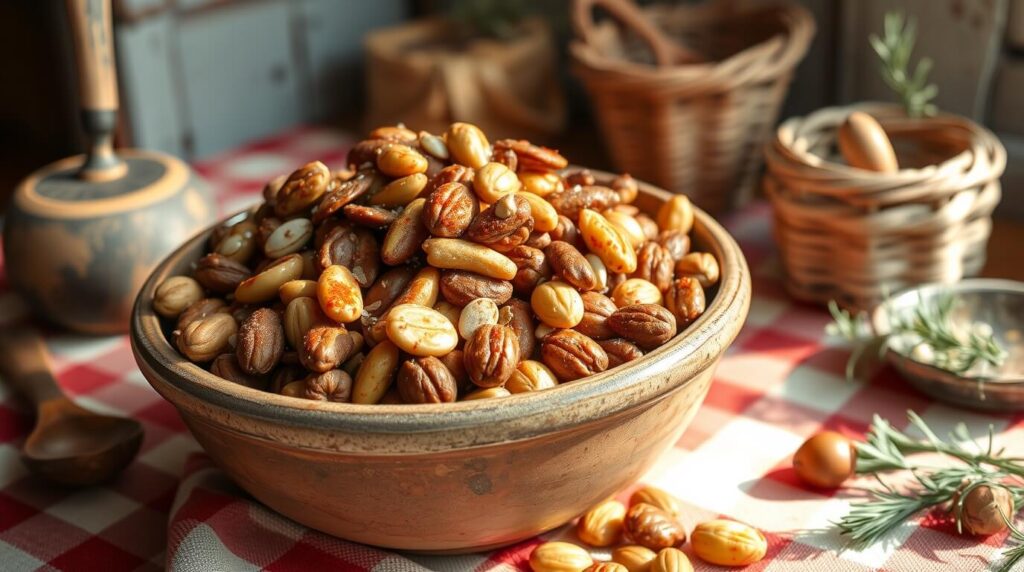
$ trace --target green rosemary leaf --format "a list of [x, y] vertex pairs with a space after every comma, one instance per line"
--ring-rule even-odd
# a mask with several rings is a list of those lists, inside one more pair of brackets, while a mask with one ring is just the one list
[[908, 116], [917, 117], [933, 114], [937, 111], [934, 104], [930, 103], [937, 93], [937, 87], [927, 83], [927, 78], [932, 66], [931, 62], [925, 59], [920, 60], [914, 70], [910, 71], [910, 62], [913, 50], [916, 43], [917, 27], [915, 19], [905, 19], [901, 13], [891, 12], [885, 15], [883, 23], [883, 38], [871, 35], [868, 40], [882, 63], [881, 72], [883, 79], [896, 94], [906, 109]]
[[[1024, 534], [1012, 521], [1013, 515], [1006, 515], [1000, 509], [999, 513], [1010, 532], [1008, 541], [1014, 544], [1004, 550], [1000, 561], [995, 569], [996, 572], [1010, 572], [1015, 569], [1017, 564], [1024, 560]], [[1021, 506], [1015, 492], [1014, 506]]]

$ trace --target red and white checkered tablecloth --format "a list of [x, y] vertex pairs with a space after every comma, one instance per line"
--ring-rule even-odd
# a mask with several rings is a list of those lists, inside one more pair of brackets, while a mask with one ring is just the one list
[[[744, 521], [765, 531], [769, 539], [768, 557], [745, 570], [876, 570], [918, 572], [937, 570], [985, 570], [997, 558], [1004, 534], [980, 542], [958, 536], [945, 515], [938, 511], [899, 529], [888, 543], [862, 551], [839, 551], [843, 541], [827, 527], [859, 496], [854, 491], [834, 494], [802, 487], [790, 469], [791, 455], [805, 438], [825, 427], [861, 437], [875, 412], [904, 428], [906, 409], [915, 409], [942, 435], [961, 419], [980, 435], [993, 423], [999, 443], [1013, 453], [1024, 454], [1024, 424], [1021, 416], [984, 415], [936, 403], [908, 388], [892, 371], [886, 369], [868, 383], [847, 382], [842, 374], [847, 352], [823, 337], [828, 314], [817, 308], [792, 303], [783, 292], [771, 241], [768, 209], [762, 203], [731, 218], [728, 226], [744, 248], [754, 276], [754, 298], [746, 327], [722, 361], [706, 401], [682, 439], [643, 480], [673, 493], [684, 502], [686, 526], [720, 515]], [[101, 412], [130, 416], [144, 423], [146, 436], [137, 460], [112, 484], [85, 490], [59, 489], [33, 479], [18, 459], [18, 451], [33, 422], [25, 406], [0, 385], [0, 570], [145, 570], [166, 567], [176, 570], [364, 570], [385, 571], [528, 570], [527, 559], [538, 538], [491, 553], [451, 557], [402, 555], [353, 544], [312, 531], [276, 514], [250, 499], [208, 461], [173, 409], [150, 388], [134, 364], [126, 337], [88, 338], [56, 332], [47, 338], [60, 384], [80, 403]], [[349, 139], [326, 129], [303, 128], [196, 165], [218, 192], [223, 212], [231, 212], [256, 200], [264, 181], [317, 157], [329, 165], [341, 165]], [[7, 288], [0, 268], [0, 327], [26, 312], [22, 304]], [[561, 530], [544, 537], [574, 539], [571, 530]], [[718, 570], [692, 557], [696, 570]]]

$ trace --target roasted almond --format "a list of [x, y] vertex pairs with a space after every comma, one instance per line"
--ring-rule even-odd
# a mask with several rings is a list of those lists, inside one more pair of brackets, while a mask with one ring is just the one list
[[278, 313], [268, 308], [259, 308], [250, 314], [242, 323], [238, 330], [236, 349], [237, 360], [240, 367], [247, 373], [255, 375], [260, 375], [268, 373], [276, 367], [284, 350], [285, 340], [284, 331], [280, 317]]
[[593, 290], [597, 285], [597, 278], [590, 264], [584, 256], [575, 246], [563, 241], [554, 241], [544, 250], [546, 258], [554, 273], [559, 276], [565, 281], [581, 291]]
[[423, 223], [423, 213], [426, 200], [421, 198], [409, 203], [388, 230], [380, 248], [380, 258], [387, 265], [398, 265], [406, 262], [417, 253], [429, 234]]

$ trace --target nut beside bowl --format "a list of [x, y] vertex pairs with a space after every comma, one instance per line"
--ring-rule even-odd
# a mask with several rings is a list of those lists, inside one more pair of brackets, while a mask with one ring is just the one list
[[[168, 277], [186, 273], [203, 252], [210, 230], [190, 240], [161, 264], [140, 291], [132, 321], [131, 341], [138, 366], [154, 388], [173, 404], [205, 451], [243, 488], [271, 508], [303, 524], [349, 540], [388, 548], [435, 552], [469, 552], [511, 544], [561, 525], [642, 476], [664, 451], [676, 443], [706, 396], [716, 364], [742, 327], [750, 302], [750, 275], [740, 249], [724, 229], [703, 211], [695, 209], [694, 241], [720, 261], [721, 281], [704, 314], [686, 331], [640, 359], [587, 378], [542, 391], [513, 395], [505, 398], [432, 405], [360, 405], [296, 399], [241, 386], [218, 377], [185, 360], [168, 341], [151, 303], [156, 286]], [[635, 204], [648, 214], [672, 195], [644, 183]], [[594, 172], [600, 180], [612, 175]]]

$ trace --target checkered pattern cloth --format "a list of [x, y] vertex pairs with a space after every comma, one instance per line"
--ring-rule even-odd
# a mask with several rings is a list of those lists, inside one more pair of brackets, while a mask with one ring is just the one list
[[[937, 570], [986, 570], [997, 557], [1005, 534], [979, 541], [958, 536], [947, 516], [938, 510], [900, 528], [888, 542], [863, 551], [839, 550], [844, 542], [829, 527], [859, 495], [856, 491], [831, 492], [808, 489], [797, 481], [790, 466], [791, 456], [804, 439], [825, 427], [861, 437], [875, 412], [905, 428], [905, 410], [913, 409], [942, 434], [962, 420], [978, 435], [994, 424], [998, 443], [1016, 455], [1024, 455], [1021, 417], [978, 414], [937, 403], [913, 391], [889, 369], [864, 384], [845, 381], [842, 370], [848, 353], [823, 337], [828, 315], [819, 308], [792, 303], [783, 292], [771, 241], [768, 207], [756, 204], [727, 222], [744, 249], [754, 276], [754, 298], [746, 327], [722, 361], [706, 401], [683, 438], [643, 480], [672, 492], [684, 503], [686, 527], [719, 515], [744, 521], [765, 531], [770, 543], [767, 558], [746, 570], [876, 570], [918, 572]], [[364, 570], [385, 571], [528, 570], [528, 555], [542, 539], [533, 539], [492, 553], [447, 557], [398, 554], [349, 543], [303, 527], [268, 510], [241, 491], [203, 455], [174, 410], [150, 388], [135, 366], [126, 337], [86, 338], [57, 332], [47, 337], [59, 383], [81, 404], [101, 412], [133, 417], [145, 424], [146, 436], [138, 458], [115, 483], [86, 490], [69, 490], [46, 485], [26, 473], [17, 452], [32, 425], [28, 409], [0, 384], [0, 570], [145, 570], [166, 567], [186, 571], [231, 570]], [[326, 129], [303, 128], [196, 165], [218, 192], [222, 210], [229, 213], [257, 200], [263, 181], [314, 158], [340, 166], [349, 139]], [[26, 313], [22, 303], [8, 291], [0, 269], [0, 326]], [[570, 527], [545, 535], [544, 539], [575, 539]], [[718, 570], [692, 557], [696, 570]]]

